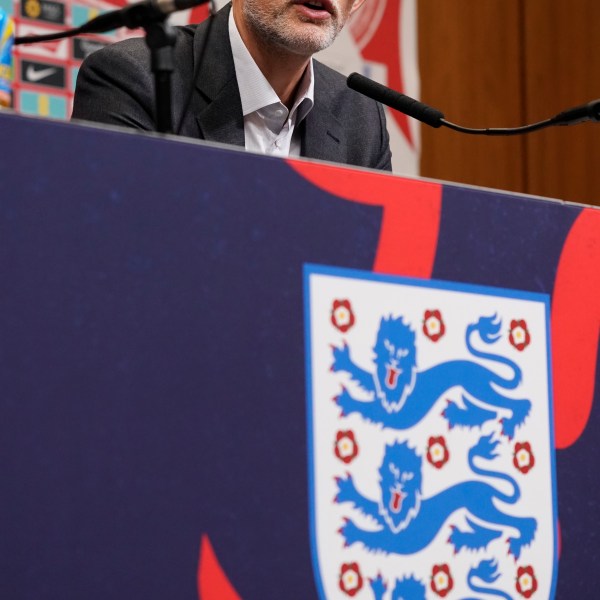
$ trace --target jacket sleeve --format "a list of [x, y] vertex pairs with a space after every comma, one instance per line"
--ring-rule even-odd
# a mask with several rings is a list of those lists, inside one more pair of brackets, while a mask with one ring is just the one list
[[377, 103], [377, 107], [380, 121], [380, 151], [374, 168], [391, 172], [392, 170], [390, 142], [386, 121], [385, 112], [381, 104]]
[[78, 74], [73, 107], [72, 119], [84, 120], [116, 125], [149, 131], [156, 130], [153, 104], [154, 87], [149, 67], [150, 59], [149, 52], [143, 40], [138, 38], [124, 41], [107, 47], [92, 54], [85, 60]]

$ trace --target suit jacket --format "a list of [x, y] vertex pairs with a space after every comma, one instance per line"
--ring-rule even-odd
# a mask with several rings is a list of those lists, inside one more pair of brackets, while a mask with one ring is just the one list
[[[214, 16], [210, 28], [207, 20], [201, 24], [177, 28], [177, 41], [175, 47], [175, 71], [172, 77], [172, 109], [174, 126], [178, 125], [190, 88], [194, 86], [190, 107], [186, 113], [180, 135], [241, 146], [245, 143], [242, 108], [228, 32], [229, 4]], [[315, 87], [314, 106], [301, 125], [302, 156], [364, 167], [391, 170], [391, 154], [383, 109], [379, 104], [349, 89], [342, 75], [315, 61], [314, 65]], [[90, 55], [81, 67], [77, 81], [72, 118], [124, 126], [155, 132], [155, 106], [153, 74], [150, 69], [150, 53], [143, 39], [135, 38], [114, 44]], [[198, 77], [193, 81], [199, 60]]]

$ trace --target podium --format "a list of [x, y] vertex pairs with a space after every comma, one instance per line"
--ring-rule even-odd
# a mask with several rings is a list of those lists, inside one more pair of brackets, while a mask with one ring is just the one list
[[[0, 296], [0, 365], [2, 465], [1, 596], [8, 598], [172, 598], [315, 599], [325, 595], [316, 555], [310, 425], [311, 367], [307, 274], [323, 272], [367, 279], [448, 290], [511, 290], [500, 295], [546, 298], [553, 449], [546, 459], [553, 474], [557, 522], [551, 536], [554, 559], [534, 573], [549, 582], [545, 597], [595, 597], [599, 527], [596, 513], [600, 484], [596, 475], [600, 429], [600, 364], [597, 357], [600, 308], [600, 210], [551, 200], [297, 160], [286, 161], [193, 141], [3, 115], [0, 120], [6, 151], [0, 166], [0, 220], [2, 292]], [[345, 562], [345, 571], [333, 574], [338, 598], [391, 598], [395, 580], [386, 574], [384, 593], [373, 587], [376, 571], [350, 572], [361, 557]], [[444, 561], [432, 560], [437, 572], [396, 573], [420, 581], [426, 598], [451, 597]], [[525, 548], [519, 560], [511, 558], [520, 587], [512, 584], [512, 597], [542, 597], [530, 582]], [[514, 444], [527, 441], [516, 432], [496, 436], [519, 463]], [[343, 340], [349, 319], [345, 312], [334, 333]], [[503, 344], [518, 325], [502, 322]], [[452, 571], [454, 592], [467, 573]], [[447, 585], [435, 588], [435, 573], [441, 573]], [[522, 466], [510, 477], [526, 482]], [[352, 553], [366, 551], [359, 542], [349, 544]], [[461, 429], [450, 425], [445, 440]], [[426, 324], [412, 323], [417, 336]]]

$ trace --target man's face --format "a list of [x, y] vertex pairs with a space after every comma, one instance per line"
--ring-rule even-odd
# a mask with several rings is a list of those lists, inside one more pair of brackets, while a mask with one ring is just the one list
[[249, 29], [263, 42], [281, 47], [292, 53], [309, 56], [328, 47], [334, 40], [345, 24], [349, 16], [362, 4], [364, 0], [236, 0], [242, 4], [242, 16]]

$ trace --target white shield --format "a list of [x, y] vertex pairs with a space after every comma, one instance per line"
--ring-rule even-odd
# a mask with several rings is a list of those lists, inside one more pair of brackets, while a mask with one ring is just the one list
[[308, 265], [305, 270], [309, 471], [312, 551], [317, 585], [321, 599], [352, 598], [377, 600], [439, 598], [554, 598], [557, 569], [556, 497], [549, 357], [549, 303], [546, 295], [433, 281], [407, 279]]

